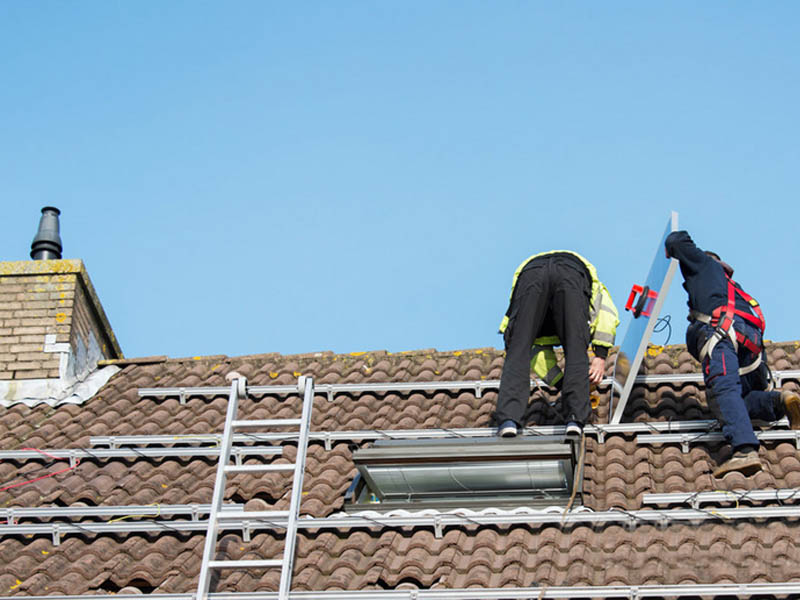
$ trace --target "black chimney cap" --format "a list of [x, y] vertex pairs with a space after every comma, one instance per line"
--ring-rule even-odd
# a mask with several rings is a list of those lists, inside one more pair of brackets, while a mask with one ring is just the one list
[[59, 232], [59, 221], [60, 209], [48, 206], [41, 209], [42, 214], [37, 233], [32, 243], [30, 255], [33, 260], [42, 260], [61, 259], [62, 255], [62, 244]]

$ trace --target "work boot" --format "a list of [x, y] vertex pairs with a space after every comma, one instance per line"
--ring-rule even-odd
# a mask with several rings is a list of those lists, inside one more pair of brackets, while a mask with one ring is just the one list
[[567, 422], [565, 429], [565, 435], [568, 437], [575, 437], [580, 438], [583, 432], [583, 425], [574, 421]]
[[739, 472], [746, 477], [752, 476], [761, 470], [762, 466], [757, 450], [751, 447], [747, 447], [747, 449], [742, 449], [735, 451], [731, 457], [713, 472], [713, 477], [720, 478], [731, 472]]
[[781, 399], [784, 405], [785, 412], [790, 424], [791, 429], [795, 430], [800, 429], [800, 395], [796, 392], [787, 390], [781, 392]]
[[498, 430], [498, 436], [503, 437], [513, 437], [517, 436], [518, 432], [518, 428], [516, 424], [513, 420], [505, 420], [500, 426]]

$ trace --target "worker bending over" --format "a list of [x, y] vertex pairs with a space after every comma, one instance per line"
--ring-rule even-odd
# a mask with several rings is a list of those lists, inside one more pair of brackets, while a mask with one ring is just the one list
[[[591, 414], [589, 391], [590, 382], [599, 383], [604, 375], [607, 355], [614, 342], [618, 318], [618, 313], [606, 288], [598, 278], [595, 266], [577, 253], [559, 250], [534, 255], [523, 262], [514, 273], [509, 307], [499, 329], [504, 336], [506, 355], [501, 378], [494, 420], [499, 426], [498, 435], [513, 438], [521, 426], [530, 396], [530, 375], [531, 369], [550, 386], [561, 387], [563, 420], [567, 425], [567, 435], [580, 435]], [[565, 358], [564, 373], [557, 366], [554, 348], [557, 344], [563, 346]], [[590, 342], [595, 353], [590, 365], [587, 352]]]
[[722, 425], [723, 434], [732, 448], [732, 456], [714, 471], [715, 478], [737, 470], [748, 477], [762, 469], [758, 455], [759, 443], [753, 431], [751, 419], [774, 421], [788, 415], [792, 429], [800, 429], [800, 396], [792, 392], [766, 391], [771, 385], [763, 339], [765, 321], [758, 303], [732, 279], [733, 269], [713, 252], [700, 250], [686, 231], [675, 231], [664, 240], [666, 254], [679, 260], [688, 299], [690, 324], [686, 334], [687, 350], [701, 363], [709, 405]]

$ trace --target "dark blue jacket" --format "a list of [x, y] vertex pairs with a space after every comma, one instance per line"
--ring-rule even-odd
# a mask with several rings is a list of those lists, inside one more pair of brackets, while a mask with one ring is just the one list
[[[683, 286], [689, 295], [688, 304], [690, 308], [705, 314], [710, 315], [716, 307], [727, 305], [728, 297], [728, 280], [721, 264], [696, 246], [686, 231], [677, 231], [669, 234], [664, 242], [668, 255], [678, 259], [684, 280]], [[743, 311], [752, 313], [749, 305], [740, 295], [736, 294], [736, 308]]]

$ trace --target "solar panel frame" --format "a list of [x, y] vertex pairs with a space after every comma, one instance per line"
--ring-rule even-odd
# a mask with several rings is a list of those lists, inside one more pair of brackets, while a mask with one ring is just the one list
[[[609, 424], [620, 423], [642, 361], [678, 266], [677, 259], [666, 257], [664, 245], [667, 236], [678, 229], [678, 213], [672, 210], [663, 235], [659, 243], [645, 283], [644, 288], [649, 289], [651, 293], [655, 290], [657, 294], [648, 315], [647, 311], [637, 316], [632, 313], [630, 322], [624, 338], [616, 354], [609, 403]], [[619, 395], [619, 400], [615, 401], [615, 395]]]

